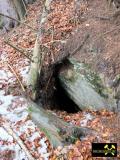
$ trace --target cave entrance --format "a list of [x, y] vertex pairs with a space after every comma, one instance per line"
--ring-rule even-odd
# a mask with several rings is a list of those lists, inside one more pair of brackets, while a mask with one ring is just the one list
[[[42, 72], [41, 81], [42, 86], [40, 95], [41, 95], [39, 99], [41, 99], [43, 106], [46, 107], [46, 105], [48, 109], [54, 110], [58, 110], [65, 111], [69, 113], [75, 113], [79, 111], [81, 111], [80, 110], [76, 104], [71, 100], [66, 92], [62, 86], [58, 76], [61, 69], [68, 67], [69, 63], [68, 61], [63, 61], [62, 63], [58, 64], [57, 65], [53, 67], [48, 69], [44, 68]], [[46, 91], [44, 88], [46, 88], [46, 83], [47, 85], [49, 81], [49, 84]]]
[[80, 110], [76, 104], [70, 99], [68, 95], [64, 89], [61, 85], [60, 81], [58, 77], [56, 77], [56, 83], [55, 81], [56, 89], [54, 92], [53, 97], [55, 108], [60, 110], [65, 111], [69, 113], [75, 113], [79, 111]]

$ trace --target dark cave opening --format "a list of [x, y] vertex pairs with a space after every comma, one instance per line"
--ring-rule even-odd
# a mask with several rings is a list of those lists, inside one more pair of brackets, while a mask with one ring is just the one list
[[[55, 64], [55, 66], [46, 67], [45, 66], [41, 72], [41, 75], [39, 85], [40, 83], [39, 92], [39, 97], [37, 103], [42, 103], [43, 107], [47, 109], [61, 111], [65, 111], [69, 113], [75, 113], [79, 111], [81, 111], [80, 110], [76, 104], [72, 101], [62, 86], [60, 81], [59, 78], [59, 72], [62, 70], [66, 69], [66, 68], [71, 66], [71, 65], [68, 60], [64, 60], [60, 63], [59, 64]], [[45, 89], [46, 87], [47, 85], [47, 89]]]
[[70, 65], [68, 61], [65, 61], [61, 63], [56, 66], [54, 72], [53, 76], [55, 79], [55, 88], [56, 88], [53, 95], [53, 99], [55, 106], [56, 109], [68, 112], [69, 113], [75, 113], [79, 111], [80, 111], [80, 110], [76, 104], [71, 100], [67, 93], [62, 86], [60, 81], [59, 78], [59, 72], [60, 70], [65, 68], [69, 66]]
[[59, 110], [65, 111], [69, 113], [75, 113], [79, 111], [79, 109], [77, 105], [70, 99], [63, 87], [62, 87], [58, 78], [56, 78], [56, 90], [54, 91], [53, 100], [54, 98], [54, 103], [56, 107], [55, 108]]

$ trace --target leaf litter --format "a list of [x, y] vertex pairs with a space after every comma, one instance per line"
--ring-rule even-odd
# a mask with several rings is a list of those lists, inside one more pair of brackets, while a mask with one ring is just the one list
[[[98, 136], [96, 137], [89, 136], [82, 140], [82, 141], [78, 139], [75, 143], [68, 146], [60, 147], [53, 149], [44, 133], [40, 131], [37, 127], [32, 121], [27, 111], [27, 107], [26, 103], [24, 99], [19, 97], [19, 88], [15, 76], [11, 72], [6, 64], [7, 61], [13, 66], [25, 85], [30, 62], [29, 60], [9, 46], [4, 43], [4, 36], [0, 41], [0, 106], [0, 160], [10, 159], [11, 160], [27, 160], [28, 158], [25, 152], [17, 142], [15, 138], [8, 133], [4, 126], [7, 122], [12, 130], [21, 140], [29, 151], [31, 155], [34, 159], [44, 159], [59, 160], [57, 159], [65, 160], [91, 160], [91, 142], [108, 142], [115, 141], [115, 137], [111, 134], [115, 128], [109, 127], [118, 123], [119, 115], [116, 121], [116, 114], [112, 112], [108, 112], [104, 110], [100, 112], [93, 112], [89, 111], [79, 112], [75, 114], [69, 114], [65, 112], [61, 112], [55, 111], [55, 115], [56, 114], [67, 122], [78, 126], [82, 126], [92, 128], [98, 132]], [[73, 34], [73, 30], [77, 27], [82, 23], [82, 17], [87, 10], [87, 3], [81, 5], [81, 10], [76, 13], [74, 2], [73, 0], [57, 1], [56, 0], [52, 2], [51, 9], [52, 10], [48, 17], [48, 21], [45, 25], [46, 32], [43, 38], [43, 44], [52, 41], [52, 33], [54, 30], [53, 40], [66, 40]], [[33, 49], [35, 40], [35, 34], [26, 26], [21, 25], [9, 33], [10, 39], [14, 43], [19, 46], [30, 51]], [[33, 28], [38, 29], [38, 21], [42, 4], [39, 0], [32, 5], [29, 6], [28, 12], [28, 16], [27, 21]], [[57, 45], [53, 48], [53, 43], [48, 44], [48, 48], [52, 49], [53, 55], [48, 53], [49, 59], [46, 58], [46, 65], [54, 61], [55, 57], [59, 56], [58, 54], [60, 50], [61, 44], [56, 41]], [[120, 131], [116, 130], [115, 136]], [[14, 95], [14, 96], [10, 94], [16, 91]], [[117, 125], [115, 129], [120, 129]]]

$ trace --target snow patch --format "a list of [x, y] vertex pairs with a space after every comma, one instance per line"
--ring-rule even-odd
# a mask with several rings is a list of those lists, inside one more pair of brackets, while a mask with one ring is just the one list
[[2, 140], [12, 142], [13, 140], [12, 136], [11, 136], [7, 133], [3, 127], [0, 127], [0, 140]]
[[84, 127], [88, 125], [87, 124], [88, 121], [93, 119], [93, 116], [89, 113], [85, 113], [84, 117], [85, 115], [84, 120], [83, 118], [80, 122], [80, 126]]
[[[5, 115], [9, 113], [7, 110], [9, 105], [13, 102], [11, 101], [15, 98], [11, 95], [3, 96], [4, 95], [0, 94], [0, 100], [2, 103], [0, 106], [0, 114]], [[3, 93], [3, 92], [2, 91], [2, 93]]]
[[[28, 159], [25, 153], [20, 147], [16, 142], [15, 144], [13, 137], [7, 133], [7, 132], [4, 128], [0, 127], [0, 141], [2, 142], [7, 141], [7, 144], [3, 143], [4, 144], [0, 143], [0, 158], [1, 160], [5, 158], [4, 155], [6, 151], [6, 156], [8, 152], [8, 151], [12, 151], [14, 153], [9, 158], [13, 160], [21, 160], [25, 159], [23, 160], [28, 160]], [[2, 156], [3, 153], [3, 158]]]

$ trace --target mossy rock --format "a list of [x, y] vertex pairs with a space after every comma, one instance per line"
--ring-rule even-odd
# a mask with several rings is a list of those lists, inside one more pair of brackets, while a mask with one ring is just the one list
[[96, 110], [106, 109], [109, 110], [115, 110], [116, 106], [115, 99], [111, 98], [110, 94], [109, 96], [108, 88], [104, 86], [100, 77], [99, 74], [96, 73], [91, 70], [90, 66], [87, 65], [82, 63], [79, 63], [72, 59], [70, 59], [71, 65], [73, 65], [73, 67], [67, 68], [63, 70], [60, 72], [59, 77], [62, 87], [64, 88], [68, 95], [80, 109], [81, 110], [89, 109]]

